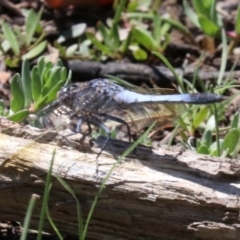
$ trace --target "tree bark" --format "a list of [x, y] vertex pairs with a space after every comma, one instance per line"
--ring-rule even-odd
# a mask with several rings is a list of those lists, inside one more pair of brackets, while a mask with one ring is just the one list
[[[91, 239], [185, 239], [225, 239], [239, 239], [240, 233], [239, 211], [240, 205], [239, 197], [240, 161], [223, 158], [212, 158], [208, 156], [200, 155], [188, 150], [184, 151], [178, 148], [165, 148], [155, 149], [139, 146], [126, 158], [118, 164], [107, 181], [104, 189], [99, 198], [90, 223], [87, 236]], [[43, 134], [42, 130], [35, 129], [27, 126], [23, 127], [17, 124], [1, 118], [0, 123], [1, 128], [0, 141], [0, 218], [23, 222], [31, 195], [36, 194], [41, 197], [35, 206], [31, 222], [31, 228], [37, 229], [41, 207], [45, 178], [51, 162], [53, 151], [56, 150], [53, 169], [53, 176], [58, 175], [68, 183], [74, 191], [81, 204], [84, 220], [86, 218], [94, 198], [97, 194], [101, 182], [109, 172], [118, 156], [132, 144], [117, 140], [110, 140], [105, 149], [98, 159], [98, 171], [96, 175], [96, 156], [105, 139], [101, 137], [94, 141], [89, 138], [82, 139], [80, 134], [73, 135], [68, 141], [64, 138], [58, 136], [58, 143], [67, 143], [67, 146], [58, 146], [53, 142], [48, 142], [57, 135], [54, 131]], [[50, 214], [61, 233], [78, 234], [77, 224], [76, 202], [70, 193], [53, 177], [51, 191], [48, 204]], [[54, 233], [49, 223], [45, 221], [45, 231]]]

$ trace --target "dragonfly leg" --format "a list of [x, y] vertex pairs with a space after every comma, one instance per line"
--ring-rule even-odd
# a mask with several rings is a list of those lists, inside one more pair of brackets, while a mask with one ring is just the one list
[[91, 120], [90, 118], [91, 123], [97, 126], [102, 128], [107, 134], [107, 138], [102, 147], [100, 152], [98, 153], [97, 158], [100, 156], [106, 145], [110, 138], [111, 131], [110, 130], [106, 125], [102, 122], [98, 118], [91, 116]]
[[117, 122], [118, 122], [125, 125], [127, 128], [128, 135], [129, 139], [129, 142], [131, 142], [131, 135], [130, 128], [128, 123], [122, 119], [118, 118], [108, 114], [102, 113], [98, 113], [98, 115], [103, 116], [107, 119]]
[[86, 133], [87, 132], [82, 132], [81, 127], [83, 123], [84, 122], [82, 118], [79, 118], [77, 124], [75, 131], [75, 132], [80, 133], [84, 136], [89, 136], [92, 132], [92, 130], [89, 119], [87, 117], [86, 121], [88, 128], [88, 132]]

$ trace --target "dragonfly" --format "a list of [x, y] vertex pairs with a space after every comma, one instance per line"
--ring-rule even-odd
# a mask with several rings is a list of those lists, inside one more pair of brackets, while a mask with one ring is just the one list
[[[46, 106], [41, 112], [43, 125], [46, 127], [54, 127], [62, 125], [69, 126], [73, 133], [80, 133], [85, 136], [92, 134], [92, 125], [101, 128], [106, 132], [107, 137], [98, 156], [100, 155], [109, 140], [111, 131], [104, 121], [110, 120], [126, 126], [130, 142], [131, 140], [131, 133], [129, 123], [130, 121], [137, 130], [150, 125], [155, 121], [159, 125], [169, 123], [179, 116], [182, 112], [182, 106], [185, 104], [208, 104], [220, 102], [226, 99], [226, 97], [212, 93], [200, 93], [178, 94], [173, 94], [174, 90], [156, 89], [126, 88], [114, 83], [107, 79], [98, 78], [85, 83], [71, 84], [62, 88], [59, 93], [57, 100]], [[82, 129], [83, 124], [87, 124], [87, 131]]]

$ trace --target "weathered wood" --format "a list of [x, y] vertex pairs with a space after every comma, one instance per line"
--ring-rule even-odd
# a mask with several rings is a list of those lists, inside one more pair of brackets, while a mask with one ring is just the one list
[[[140, 146], [126, 159], [115, 168], [102, 193], [97, 204], [87, 235], [92, 239], [217, 239], [239, 239], [240, 233], [239, 212], [240, 206], [239, 195], [240, 164], [238, 160], [232, 160], [224, 158], [213, 158], [188, 151], [181, 151], [176, 148], [169, 148], [152, 149]], [[97, 193], [101, 182], [116, 161], [113, 157], [113, 152], [118, 154], [128, 147], [129, 143], [115, 140], [111, 140], [103, 154], [99, 157], [98, 175], [96, 175], [96, 153], [105, 139], [101, 138], [93, 143], [88, 139], [83, 140], [81, 144], [75, 139], [81, 136], [76, 134], [68, 144], [73, 147], [61, 147], [47, 141], [56, 133], [49, 133], [43, 137], [41, 131], [33, 128], [19, 126], [2, 119], [0, 123], [2, 132], [14, 135], [0, 134], [0, 218], [23, 222], [28, 203], [32, 194], [43, 195], [45, 177], [48, 170], [54, 149], [57, 149], [52, 174], [60, 176], [72, 187], [82, 206], [84, 218], [86, 218], [93, 200]], [[53, 184], [49, 200], [49, 212], [61, 233], [77, 234], [76, 204], [73, 198], [59, 183], [56, 178], [53, 178]], [[37, 201], [31, 223], [31, 228], [37, 228], [41, 203], [41, 199]], [[54, 232], [46, 221], [45, 231]], [[32, 140], [33, 136], [38, 138], [39, 142]], [[76, 148], [85, 149], [85, 152], [77, 150]], [[11, 125], [11, 131], [6, 127]]]

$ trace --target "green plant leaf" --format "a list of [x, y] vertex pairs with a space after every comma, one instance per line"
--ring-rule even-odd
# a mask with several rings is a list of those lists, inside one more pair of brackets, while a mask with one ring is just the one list
[[200, 25], [201, 25], [201, 29], [202, 29], [204, 33], [212, 37], [217, 37], [215, 36], [219, 35], [220, 29], [221, 28], [212, 21], [205, 16], [203, 15], [199, 15], [198, 17]]
[[[213, 142], [213, 143], [210, 147], [210, 155], [212, 156], [219, 157], [218, 149], [217, 142]], [[223, 139], [219, 139], [220, 149], [220, 155], [222, 153]]]
[[146, 60], [148, 56], [147, 52], [140, 48], [137, 49], [132, 51], [133, 57], [137, 60], [139, 61]]
[[197, 0], [192, 0], [194, 8], [198, 14], [199, 15], [201, 14], [207, 17], [210, 17], [210, 11], [211, 7], [214, 2], [214, 0], [205, 0], [201, 1]]
[[19, 111], [16, 113], [8, 117], [9, 120], [16, 122], [20, 122], [26, 118], [30, 113], [29, 110], [25, 109], [20, 111]]
[[45, 62], [44, 60], [44, 56], [40, 56], [42, 57], [39, 57], [37, 64], [38, 69], [40, 76], [42, 76], [42, 72], [44, 68]]
[[5, 64], [9, 67], [17, 67], [19, 64], [19, 60], [20, 60], [18, 56], [15, 56], [11, 58], [10, 57], [6, 57], [5, 60]]
[[43, 52], [47, 45], [47, 41], [42, 41], [42, 42], [38, 44], [38, 45], [33, 48], [28, 52], [22, 56], [23, 61], [25, 59], [30, 59], [34, 58], [39, 55], [39, 54]]
[[14, 75], [11, 81], [11, 86], [10, 84], [11, 90], [12, 98], [10, 102], [10, 107], [13, 112], [17, 112], [23, 109], [24, 107], [24, 96], [22, 88], [22, 84], [20, 75], [18, 73]]
[[86, 34], [88, 38], [93, 44], [95, 48], [96, 48], [105, 54], [109, 56], [111, 55], [111, 52], [109, 48], [105, 45], [100, 42], [94, 35], [95, 34], [93, 34], [89, 32], [86, 33]]
[[57, 59], [56, 66], [63, 67], [64, 67], [63, 63], [62, 63], [61, 59]]
[[97, 28], [100, 32], [104, 41], [108, 47], [109, 45], [110, 47], [111, 43], [110, 30], [100, 21], [98, 21], [97, 24]]
[[74, 54], [77, 50], [78, 48], [78, 44], [74, 44], [70, 46], [66, 49], [66, 57], [70, 57], [74, 55]]
[[209, 153], [209, 148], [207, 146], [203, 145], [201, 145], [197, 150], [198, 153], [200, 154], [204, 154], [208, 155]]
[[65, 82], [66, 81], [58, 81], [58, 83], [43, 97], [36, 105], [35, 103], [35, 108], [34, 108], [36, 111], [40, 109], [46, 105], [47, 104], [51, 102], [56, 99], [57, 94], [60, 89], [64, 86]]
[[115, 51], [118, 50], [121, 44], [121, 43], [118, 31], [118, 26], [114, 25], [113, 25], [111, 29], [110, 42], [109, 49], [110, 47], [111, 51]]
[[41, 80], [39, 72], [39, 68], [36, 66], [34, 66], [32, 70], [32, 79], [31, 83], [32, 87], [32, 97], [34, 101], [35, 102], [39, 101], [39, 99], [41, 96], [41, 88], [42, 90]]
[[67, 78], [67, 69], [66, 68], [62, 66], [61, 69], [60, 76], [60, 80], [66, 80]]
[[61, 67], [56, 66], [50, 70], [50, 75], [48, 79], [42, 89], [42, 96], [44, 97], [56, 84], [60, 81]]
[[224, 140], [222, 148], [223, 150], [227, 150], [229, 155], [230, 154], [235, 150], [235, 149], [237, 145], [239, 140], [240, 134], [238, 130], [239, 129], [234, 128], [230, 130], [224, 138]]
[[29, 62], [28, 60], [24, 60], [22, 64], [22, 88], [24, 96], [24, 106], [25, 108], [29, 108], [31, 104], [32, 100], [32, 95], [31, 88], [32, 90], [31, 83], [31, 78], [30, 71]]
[[180, 87], [184, 93], [184, 89], [185, 89], [181, 80], [179, 76], [176, 72], [172, 65], [170, 63], [165, 56], [158, 52], [155, 52], [154, 50], [153, 54], [154, 54], [160, 58], [169, 69], [173, 74], [177, 82], [178, 86], [180, 86]]
[[135, 41], [136, 41], [150, 51], [159, 49], [158, 48], [158, 46], [156, 42], [150, 32], [145, 29], [141, 27], [136, 27], [135, 29], [134, 27], [132, 34]]
[[35, 32], [37, 26], [39, 22], [39, 17], [40, 17], [32, 8], [28, 13], [26, 18], [25, 19], [26, 36], [25, 37], [26, 41], [25, 39], [26, 45], [27, 47], [30, 46], [31, 41], [32, 43], [33, 36]]
[[210, 130], [206, 130], [203, 135], [201, 140], [201, 144], [206, 146], [206, 147], [210, 148], [210, 147], [212, 143], [212, 132]]
[[235, 128], [238, 129], [239, 129], [240, 122], [239, 117], [240, 119], [240, 114], [238, 111], [234, 116], [231, 122], [231, 129]]
[[198, 20], [198, 16], [197, 15], [190, 6], [188, 2], [185, 0], [183, 2], [183, 4], [185, 13], [187, 16], [196, 27], [200, 28], [200, 24]]
[[[72, 76], [72, 72], [73, 71], [69, 70], [67, 78], [65, 81], [64, 87], [65, 86], [66, 86], [71, 82]], [[62, 78], [61, 80], [63, 80]]]
[[15, 34], [12, 29], [7, 23], [3, 22], [2, 25], [3, 34], [5, 39], [9, 42], [12, 49], [15, 55], [18, 56], [20, 55], [20, 47], [17, 39]]
[[160, 44], [161, 43], [162, 33], [161, 29], [162, 25], [162, 20], [159, 13], [156, 11], [154, 11], [153, 26], [153, 36], [155, 39], [156, 43]]
[[193, 126], [195, 129], [199, 127], [199, 126], [206, 118], [208, 113], [208, 109], [207, 106], [203, 106], [205, 107], [202, 107], [198, 113], [194, 116]]

